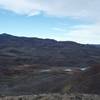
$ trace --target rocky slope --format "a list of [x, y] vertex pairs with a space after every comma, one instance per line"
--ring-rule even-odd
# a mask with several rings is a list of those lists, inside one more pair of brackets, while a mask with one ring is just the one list
[[74, 80], [76, 80], [76, 83], [74, 85], [73, 90], [79, 92], [80, 94], [80, 92], [84, 93], [99, 94], [100, 94], [100, 64], [96, 64], [98, 65], [94, 65], [90, 67], [86, 70], [83, 72], [79, 74], [81, 75], [77, 76], [78, 77]]

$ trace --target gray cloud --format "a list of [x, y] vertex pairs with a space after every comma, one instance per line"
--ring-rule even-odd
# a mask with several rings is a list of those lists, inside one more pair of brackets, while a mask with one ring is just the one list
[[0, 8], [15, 12], [15, 13], [29, 15], [33, 15], [40, 14], [36, 12], [41, 12], [41, 10], [44, 14], [56, 16], [69, 16], [75, 18], [86, 17], [90, 17], [98, 19], [100, 14], [99, 12], [100, 10], [100, 1], [98, 0], [0, 0]]

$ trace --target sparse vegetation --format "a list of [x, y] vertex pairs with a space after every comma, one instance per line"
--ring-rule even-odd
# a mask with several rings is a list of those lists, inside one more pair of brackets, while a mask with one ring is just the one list
[[37, 95], [30, 95], [16, 96], [8, 96], [0, 97], [0, 100], [100, 100], [100, 96], [99, 95], [95, 95], [83, 94], [68, 94], [70, 95], [66, 94], [41, 94]]

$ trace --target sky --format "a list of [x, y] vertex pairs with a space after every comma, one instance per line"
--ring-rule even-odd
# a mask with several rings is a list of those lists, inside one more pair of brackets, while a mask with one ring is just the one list
[[59, 41], [74, 41], [79, 43], [88, 44], [100, 44], [100, 0], [0, 0], [0, 34], [2, 33], [6, 33], [18, 36], [37, 37], [42, 38], [46, 38], [55, 39]]

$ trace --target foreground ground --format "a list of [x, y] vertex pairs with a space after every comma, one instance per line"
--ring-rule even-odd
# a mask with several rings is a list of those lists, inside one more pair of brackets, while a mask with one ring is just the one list
[[2, 96], [1, 95], [0, 100], [100, 100], [100, 95], [95, 95], [81, 94], [41, 94], [37, 95], [30, 95], [16, 96]]

